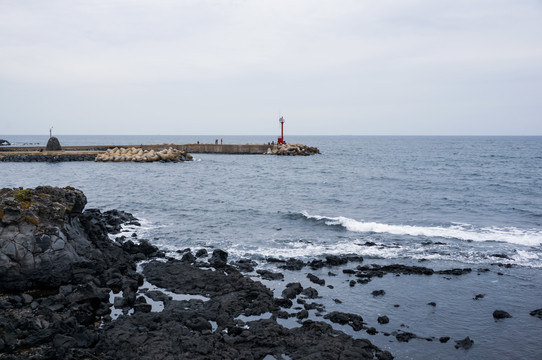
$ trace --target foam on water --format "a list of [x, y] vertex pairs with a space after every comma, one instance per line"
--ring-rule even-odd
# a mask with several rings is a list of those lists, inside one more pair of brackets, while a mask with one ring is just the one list
[[247, 249], [239, 245], [228, 250], [232, 258], [240, 258], [247, 257], [256, 259], [264, 257], [273, 257], [282, 259], [297, 258], [307, 261], [327, 255], [344, 255], [351, 254], [361, 256], [367, 259], [398, 259], [444, 261], [458, 262], [471, 265], [488, 265], [496, 263], [507, 264], [536, 268], [542, 268], [542, 257], [536, 252], [513, 250], [507, 251], [508, 258], [501, 258], [494, 256], [492, 250], [479, 250], [469, 247], [461, 248], [451, 245], [417, 246], [389, 246], [378, 244], [371, 246], [365, 246], [360, 242], [344, 242], [332, 244], [308, 244], [294, 243], [290, 246], [277, 248], [269, 247], [262, 247]]
[[347, 217], [329, 217], [309, 214], [303, 210], [302, 215], [309, 219], [321, 221], [330, 226], [341, 226], [349, 231], [363, 233], [386, 233], [396, 235], [423, 236], [435, 238], [442, 238], [457, 239], [467, 241], [496, 241], [528, 246], [538, 246], [542, 244], [542, 231], [534, 229], [520, 229], [513, 227], [502, 228], [492, 227], [477, 228], [468, 224], [462, 224], [456, 223], [447, 227], [429, 227], [406, 225], [397, 225], [358, 221]]
[[228, 249], [228, 251], [231, 255], [241, 257], [255, 257], [268, 256], [282, 258], [314, 258], [324, 254], [331, 255], [355, 254], [360, 252], [360, 242], [347, 242], [345, 241], [326, 244], [318, 243], [294, 242], [288, 244], [288, 246], [280, 245], [276, 247], [264, 247], [264, 246], [248, 248], [242, 245], [237, 245]]

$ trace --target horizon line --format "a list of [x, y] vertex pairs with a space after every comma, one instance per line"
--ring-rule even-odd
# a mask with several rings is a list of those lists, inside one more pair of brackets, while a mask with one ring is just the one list
[[[322, 137], [354, 137], [358, 136], [371, 137], [450, 137], [540, 137], [542, 134], [328, 134], [291, 134], [287, 137], [303, 136]], [[276, 137], [276, 134], [196, 134], [53, 134], [53, 136], [211, 136], [215, 137], [238, 136], [257, 136]], [[47, 134], [5, 134], [0, 136], [47, 136]]]

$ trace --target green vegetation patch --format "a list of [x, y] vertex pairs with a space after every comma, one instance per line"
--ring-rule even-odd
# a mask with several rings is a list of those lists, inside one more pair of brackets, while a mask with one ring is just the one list
[[32, 190], [28, 189], [22, 189], [14, 193], [14, 199], [20, 202], [23, 209], [27, 209], [30, 207], [33, 193], [32, 194]]

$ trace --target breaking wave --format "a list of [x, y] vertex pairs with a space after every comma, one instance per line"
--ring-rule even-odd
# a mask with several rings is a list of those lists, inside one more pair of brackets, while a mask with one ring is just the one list
[[395, 225], [372, 222], [364, 222], [345, 217], [330, 217], [308, 214], [305, 210], [301, 214], [307, 219], [320, 221], [329, 226], [339, 226], [348, 231], [363, 233], [386, 233], [396, 235], [423, 236], [456, 239], [467, 241], [478, 241], [476, 242], [491, 241], [504, 242], [527, 246], [538, 246], [542, 244], [542, 231], [534, 229], [525, 230], [512, 227], [501, 228], [495, 227], [491, 227], [477, 228], [468, 224], [456, 224], [446, 227], [437, 226], [433, 227], [416, 226], [408, 225]]

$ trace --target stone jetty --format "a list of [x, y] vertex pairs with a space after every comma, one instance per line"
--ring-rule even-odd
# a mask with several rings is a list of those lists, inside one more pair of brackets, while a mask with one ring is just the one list
[[140, 145], [104, 145], [82, 146], [62, 146], [60, 150], [49, 150], [36, 146], [15, 147], [11, 146], [2, 147], [0, 151], [0, 162], [50, 162], [73, 161], [121, 162], [126, 161], [146, 162], [153, 161], [186, 161], [191, 160], [190, 153], [221, 154], [232, 154], [241, 155], [250, 154], [259, 155], [264, 154], [273, 155], [306, 156], [320, 153], [319, 149], [300, 144], [287, 144], [281, 145], [267, 144], [175, 144], [166, 144]]
[[116, 148], [109, 149], [104, 153], [97, 155], [94, 161], [99, 162], [106, 162], [110, 161], [115, 162], [122, 162], [126, 161], [139, 162], [152, 162], [159, 161], [172, 162], [187, 161], [192, 160], [192, 156], [180, 150], [171, 147], [157, 151], [153, 149], [147, 150], [140, 148], [131, 147], [131, 148]]

